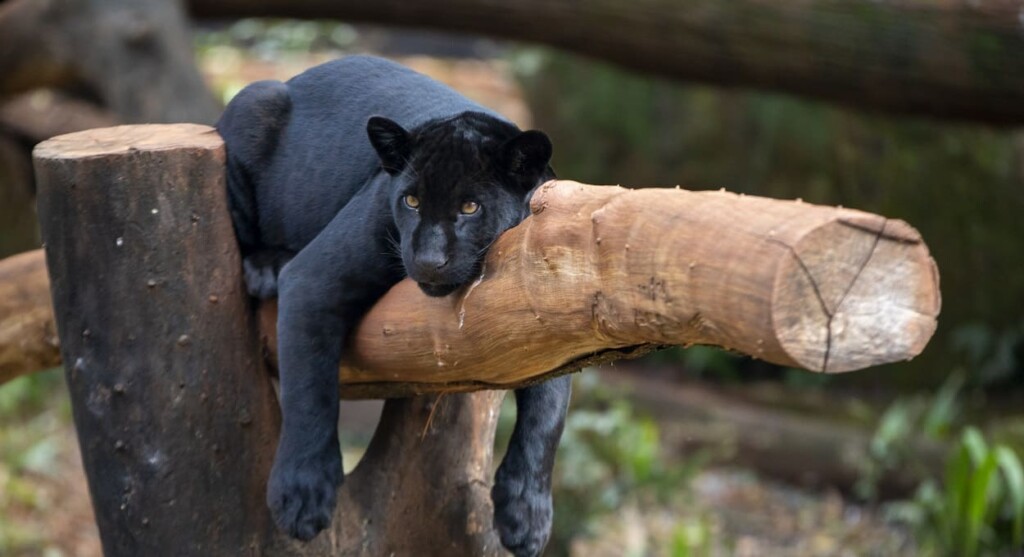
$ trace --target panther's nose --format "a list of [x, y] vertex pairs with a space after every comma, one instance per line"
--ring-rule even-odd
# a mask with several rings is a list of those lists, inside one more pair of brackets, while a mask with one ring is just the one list
[[421, 268], [427, 270], [438, 270], [448, 264], [448, 258], [444, 253], [435, 253], [417, 254], [415, 261], [416, 265]]
[[428, 281], [437, 280], [439, 277], [439, 272], [447, 265], [449, 260], [446, 254], [442, 252], [428, 252], [424, 253], [418, 253], [414, 258], [414, 263], [418, 272], [417, 275]]

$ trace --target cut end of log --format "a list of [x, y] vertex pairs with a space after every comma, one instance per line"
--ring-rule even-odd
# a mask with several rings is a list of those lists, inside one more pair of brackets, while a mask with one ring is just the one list
[[[937, 268], [918, 232], [905, 222], [861, 213], [831, 220], [804, 235], [790, 250], [790, 257], [778, 267], [772, 305], [772, 321], [779, 345], [803, 368], [824, 372], [844, 372], [909, 359], [921, 352], [935, 331], [941, 304]], [[817, 300], [815, 311], [808, 311], [807, 300]]]
[[86, 130], [58, 136], [43, 142], [36, 146], [33, 153], [36, 159], [80, 159], [95, 156], [104, 156], [130, 152], [159, 151], [170, 151], [184, 148], [193, 149], [219, 149], [224, 142], [215, 129], [209, 126], [197, 124], [148, 124], [146, 125], [127, 125]]

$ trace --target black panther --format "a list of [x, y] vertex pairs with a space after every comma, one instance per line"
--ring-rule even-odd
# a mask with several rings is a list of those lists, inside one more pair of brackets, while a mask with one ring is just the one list
[[[371, 305], [404, 276], [410, 276], [427, 296], [447, 296], [478, 277], [486, 249], [503, 232], [528, 216], [528, 199], [536, 187], [555, 176], [549, 165], [551, 142], [541, 131], [522, 131], [501, 116], [475, 104], [444, 85], [393, 62], [366, 56], [351, 56], [317, 66], [285, 82], [263, 81], [250, 84], [230, 102], [216, 126], [226, 143], [230, 208], [244, 263], [244, 273], [249, 293], [259, 298], [279, 297], [278, 346], [283, 427], [269, 481], [267, 501], [276, 524], [294, 538], [310, 540], [328, 525], [336, 502], [336, 491], [343, 478], [337, 431], [339, 392], [337, 371], [345, 339]], [[539, 555], [548, 540], [552, 521], [551, 470], [570, 395], [570, 380], [565, 377], [516, 391], [518, 417], [509, 449], [497, 472], [492, 492], [496, 528], [503, 544], [518, 557]]]

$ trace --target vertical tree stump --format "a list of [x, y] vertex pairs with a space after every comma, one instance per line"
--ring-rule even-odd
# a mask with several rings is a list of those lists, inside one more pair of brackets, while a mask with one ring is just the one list
[[59, 137], [40, 144], [35, 151], [41, 221], [58, 330], [79, 441], [104, 550], [107, 555], [232, 555], [252, 552], [262, 546], [273, 530], [263, 499], [279, 422], [271, 383], [261, 377], [258, 334], [240, 276], [240, 262], [226, 208], [223, 144], [218, 135], [196, 126], [165, 128], [110, 128], [102, 136], [88, 131]]
[[306, 545], [287, 539], [275, 530], [265, 504], [265, 486], [281, 421], [270, 378], [264, 367], [255, 310], [242, 285], [239, 256], [226, 205], [224, 151], [220, 136], [204, 125], [110, 127], [61, 136], [40, 144], [35, 150], [40, 216], [61, 348], [83, 460], [106, 556], [319, 555], [490, 555], [501, 551], [491, 525], [489, 490], [494, 425], [501, 396], [489, 393], [390, 401], [366, 457], [343, 486], [332, 529]]

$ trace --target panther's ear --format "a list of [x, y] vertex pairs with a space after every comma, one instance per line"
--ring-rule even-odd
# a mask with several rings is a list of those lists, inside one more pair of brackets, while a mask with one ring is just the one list
[[411, 143], [409, 134], [402, 126], [387, 118], [379, 116], [372, 116], [367, 123], [367, 133], [370, 141], [380, 158], [383, 168], [391, 175], [401, 173], [407, 163], [411, 150]]
[[542, 131], [530, 130], [521, 133], [507, 141], [502, 148], [503, 160], [505, 169], [510, 175], [534, 181], [544, 173], [549, 163], [552, 153], [552, 145], [550, 140]]

